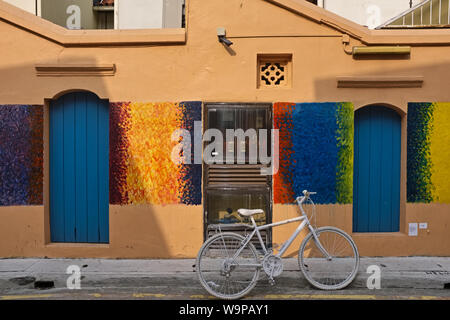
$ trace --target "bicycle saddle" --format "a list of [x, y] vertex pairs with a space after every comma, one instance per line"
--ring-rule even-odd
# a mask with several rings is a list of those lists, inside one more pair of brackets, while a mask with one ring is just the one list
[[248, 209], [238, 209], [238, 213], [243, 216], [251, 216], [255, 214], [258, 214], [263, 213], [265, 212], [261, 209], [252, 209], [254, 210]]

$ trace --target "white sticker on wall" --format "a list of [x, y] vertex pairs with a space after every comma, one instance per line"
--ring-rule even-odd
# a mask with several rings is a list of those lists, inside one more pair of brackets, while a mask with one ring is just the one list
[[408, 235], [411, 236], [417, 236], [418, 234], [418, 223], [409, 223], [409, 231]]
[[419, 229], [427, 229], [428, 227], [427, 223], [420, 223], [419, 225]]

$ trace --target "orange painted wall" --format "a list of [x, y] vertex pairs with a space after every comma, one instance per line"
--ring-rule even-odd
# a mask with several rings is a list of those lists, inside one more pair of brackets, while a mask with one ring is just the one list
[[[189, 0], [187, 7], [186, 43], [182, 44], [152, 45], [127, 44], [122, 46], [64, 46], [0, 19], [0, 47], [2, 51], [0, 62], [0, 104], [41, 104], [66, 90], [81, 89], [89, 90], [113, 102], [125, 101], [146, 102], [180, 101], [227, 102], [275, 102], [282, 101], [305, 102], [350, 101], [357, 108], [370, 104], [381, 103], [392, 106], [403, 112], [402, 133], [401, 230], [394, 234], [353, 234], [361, 254], [365, 256], [390, 255], [450, 255], [450, 204], [406, 204], [406, 123], [407, 103], [411, 101], [450, 101], [449, 79], [450, 61], [450, 45], [420, 45], [421, 32], [410, 38], [415, 40], [409, 59], [355, 59], [343, 51], [342, 32], [262, 0], [208, 0]], [[203, 242], [203, 206], [152, 205], [110, 206], [110, 245], [49, 244], [48, 201], [48, 142], [44, 140], [45, 157], [44, 184], [44, 206], [0, 207], [0, 257], [100, 257], [121, 258], [194, 257]], [[292, 87], [280, 89], [258, 89], [256, 85], [257, 53], [275, 53], [292, 54]], [[337, 88], [336, 78], [340, 76], [424, 76], [424, 83], [422, 88]], [[117, 69], [115, 76], [99, 77], [36, 77], [35, 64], [115, 64]], [[325, 205], [319, 207], [317, 213], [319, 224], [333, 224], [351, 233], [352, 205]], [[273, 214], [273, 221], [295, 216], [294, 208], [275, 204]], [[224, 27], [234, 44], [228, 52], [217, 40], [216, 27]], [[419, 237], [407, 237], [407, 222], [428, 222], [428, 230], [419, 230]], [[274, 242], [281, 242], [294, 226], [284, 226], [274, 231]], [[385, 37], [403, 42], [408, 40], [386, 31]], [[351, 37], [351, 45], [363, 45], [356, 37]], [[114, 33], [106, 33], [105, 38], [115, 39]], [[44, 115], [48, 131], [48, 109]], [[435, 39], [432, 34], [427, 41]]]

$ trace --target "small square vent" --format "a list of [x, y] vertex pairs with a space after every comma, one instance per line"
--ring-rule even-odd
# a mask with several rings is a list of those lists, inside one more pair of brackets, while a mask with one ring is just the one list
[[292, 61], [292, 54], [258, 54], [258, 73], [257, 71], [258, 80], [257, 84], [258, 88], [274, 88], [291, 87]]

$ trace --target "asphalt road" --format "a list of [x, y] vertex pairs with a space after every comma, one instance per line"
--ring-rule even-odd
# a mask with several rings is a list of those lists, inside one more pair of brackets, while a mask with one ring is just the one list
[[[165, 300], [196, 299], [213, 299], [202, 287], [193, 269], [194, 259], [177, 260], [121, 260], [99, 259], [0, 259], [0, 300], [25, 299], [57, 299], [68, 300], [115, 299], [122, 300], [161, 299]], [[273, 300], [316, 299], [404, 300], [416, 299], [423, 300], [450, 300], [450, 258], [426, 257], [406, 258], [362, 258], [358, 275], [353, 283], [343, 290], [333, 291], [317, 290], [310, 286], [299, 269], [296, 259], [286, 259], [284, 272], [277, 278], [274, 286], [270, 285], [265, 274], [261, 272], [258, 284], [245, 299], [269, 299]], [[367, 271], [369, 266], [378, 265], [381, 271], [381, 288], [369, 290], [366, 285], [370, 275]], [[81, 273], [80, 289], [68, 290], [67, 283], [70, 275], [67, 268], [74, 265], [79, 266]], [[50, 288], [45, 288], [45, 284], [50, 284]]]
[[[120, 300], [149, 299], [178, 300], [183, 299], [216, 299], [207, 294], [198, 281], [196, 274], [192, 273], [179, 273], [168, 276], [132, 277], [114, 277], [104, 276], [95, 278], [87, 276], [81, 280], [81, 289], [70, 290], [66, 288], [67, 275], [55, 277], [53, 273], [54, 288], [44, 289], [36, 289], [34, 282], [20, 285], [9, 280], [7, 285], [4, 281], [0, 295], [0, 300], [23, 299], [50, 299], [73, 300], [110, 299]], [[427, 287], [418, 283], [414, 284], [414, 279], [410, 279], [410, 285], [406, 287], [400, 282], [393, 279], [386, 279], [381, 284], [381, 289], [367, 289], [365, 276], [359, 276], [354, 283], [345, 289], [336, 291], [326, 291], [313, 289], [303, 277], [300, 271], [288, 271], [278, 278], [274, 287], [269, 284], [265, 275], [261, 275], [258, 284], [245, 299], [249, 300], [253, 299], [288, 300], [330, 299], [389, 300], [407, 300], [411, 299], [426, 300], [450, 300], [450, 289]]]

